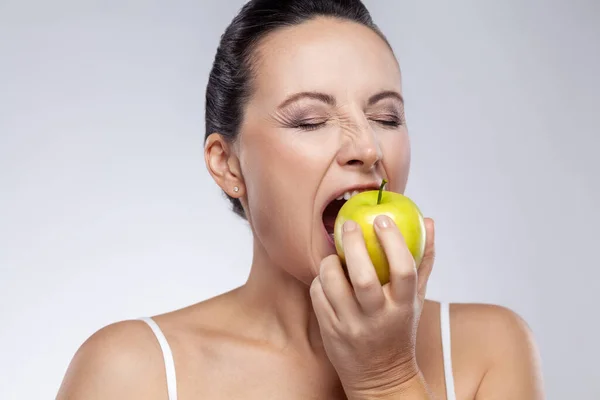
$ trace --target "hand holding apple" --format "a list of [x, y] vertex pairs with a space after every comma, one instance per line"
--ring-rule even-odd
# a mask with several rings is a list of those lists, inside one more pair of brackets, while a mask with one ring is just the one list
[[429, 398], [427, 387], [416, 361], [416, 334], [424, 300], [427, 281], [433, 266], [434, 252], [434, 229], [432, 220], [426, 218], [423, 223], [427, 240], [418, 270], [413, 256], [394, 220], [386, 215], [379, 215], [374, 220], [373, 230], [387, 259], [389, 282], [381, 286], [378, 274], [369, 254], [361, 226], [351, 219], [344, 223], [340, 235], [349, 281], [346, 277], [339, 257], [335, 254], [327, 257], [322, 261], [318, 275], [311, 284], [310, 293], [327, 356], [337, 372], [349, 400], [411, 398]]
[[426, 284], [433, 266], [434, 252], [434, 228], [432, 220], [423, 218], [417, 206], [408, 198], [400, 194], [382, 191], [386, 183], [384, 179], [379, 190], [359, 193], [346, 202], [339, 211], [334, 228], [334, 238], [338, 255], [331, 255], [322, 261], [319, 273], [310, 287], [310, 294], [326, 352], [340, 378], [348, 399], [354, 400], [403, 397], [411, 390], [424, 398], [428, 398], [427, 388], [416, 361], [416, 333], [425, 296]]
[[341, 236], [350, 283], [346, 278], [339, 257], [335, 254], [325, 258], [321, 264], [319, 274], [311, 284], [310, 293], [327, 356], [336, 370], [349, 400], [405, 397], [409, 391], [417, 394], [417, 398], [429, 398], [425, 382], [416, 361], [416, 335], [425, 295], [426, 285], [433, 266], [434, 252], [434, 232], [433, 221], [428, 218], [424, 220], [427, 241], [418, 271], [413, 256], [394, 220], [386, 215], [375, 217], [374, 231], [386, 256], [390, 281], [382, 286], [369, 255], [361, 227], [351, 219], [344, 223]]

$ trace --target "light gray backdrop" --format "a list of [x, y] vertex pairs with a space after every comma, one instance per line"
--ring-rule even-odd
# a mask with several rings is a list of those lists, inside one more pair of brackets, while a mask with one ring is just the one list
[[[207, 298], [245, 282], [251, 252], [249, 230], [232, 213], [205, 169], [202, 152], [204, 90], [219, 36], [244, 1], [217, 0], [153, 2], [109, 1], [102, 2], [2, 0], [0, 6], [0, 399], [48, 399], [54, 396], [73, 353], [90, 334], [110, 322], [169, 311]], [[397, 51], [403, 69], [408, 122], [412, 137], [414, 160], [408, 193], [437, 224], [438, 257], [428, 294], [431, 299], [498, 303], [515, 309], [530, 323], [541, 347], [548, 399], [600, 399], [600, 350], [598, 246], [599, 203], [598, 116], [600, 81], [600, 6], [598, 1], [370, 1], [368, 6]]]

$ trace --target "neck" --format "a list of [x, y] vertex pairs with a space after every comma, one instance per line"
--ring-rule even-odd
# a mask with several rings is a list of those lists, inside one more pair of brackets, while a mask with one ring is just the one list
[[309, 285], [299, 280], [285, 271], [282, 267], [275, 265], [259, 242], [255, 239], [254, 246], [254, 255], [250, 275], [245, 285], [238, 289], [238, 300], [251, 320], [251, 324], [257, 328], [261, 337], [278, 347], [289, 349], [305, 354], [307, 351], [315, 355], [324, 356], [322, 341], [316, 317], [314, 313], [309, 293]]

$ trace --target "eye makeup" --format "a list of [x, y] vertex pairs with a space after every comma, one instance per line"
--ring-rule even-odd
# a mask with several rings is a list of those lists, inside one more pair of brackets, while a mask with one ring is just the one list
[[[285, 108], [279, 109], [275, 115], [276, 120], [285, 128], [299, 129], [305, 131], [312, 131], [320, 128], [326, 126], [332, 116], [328, 106], [317, 104], [303, 104], [299, 103], [288, 104]], [[388, 101], [382, 100], [379, 104], [370, 106], [371, 110], [366, 111], [365, 116], [368, 120], [388, 129], [395, 129], [405, 124], [405, 122], [402, 104], [396, 104], [396, 101]]]
[[286, 128], [295, 128], [305, 130], [313, 130], [325, 125], [330, 118], [330, 113], [323, 110], [323, 106], [313, 105], [304, 105], [294, 104], [278, 111], [276, 117], [279, 123]]
[[372, 105], [372, 109], [366, 113], [369, 120], [376, 122], [386, 127], [395, 128], [405, 124], [404, 109], [403, 105], [398, 103], [397, 101], [385, 101], [385, 100], [373, 107]]

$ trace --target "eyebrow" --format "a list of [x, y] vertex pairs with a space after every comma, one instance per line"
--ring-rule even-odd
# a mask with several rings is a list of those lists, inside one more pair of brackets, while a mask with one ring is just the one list
[[384, 91], [376, 94], [370, 97], [368, 101], [368, 105], [371, 106], [384, 99], [391, 98], [398, 100], [403, 106], [404, 104], [404, 100], [401, 94], [395, 91], [389, 90], [388, 91]]
[[[316, 100], [331, 106], [335, 106], [336, 102], [335, 98], [328, 94], [317, 92], [299, 92], [290, 96], [279, 105], [277, 109], [282, 109], [299, 100], [305, 98]], [[395, 91], [388, 90], [375, 94], [368, 99], [368, 105], [371, 106], [384, 99], [391, 98], [398, 100], [402, 104], [404, 104], [404, 100], [401, 94]]]
[[336, 103], [335, 98], [332, 96], [324, 93], [316, 92], [300, 92], [290, 96], [280, 104], [278, 108], [282, 109], [286, 107], [292, 103], [304, 98], [314, 99], [322, 102], [331, 106], [334, 106]]

